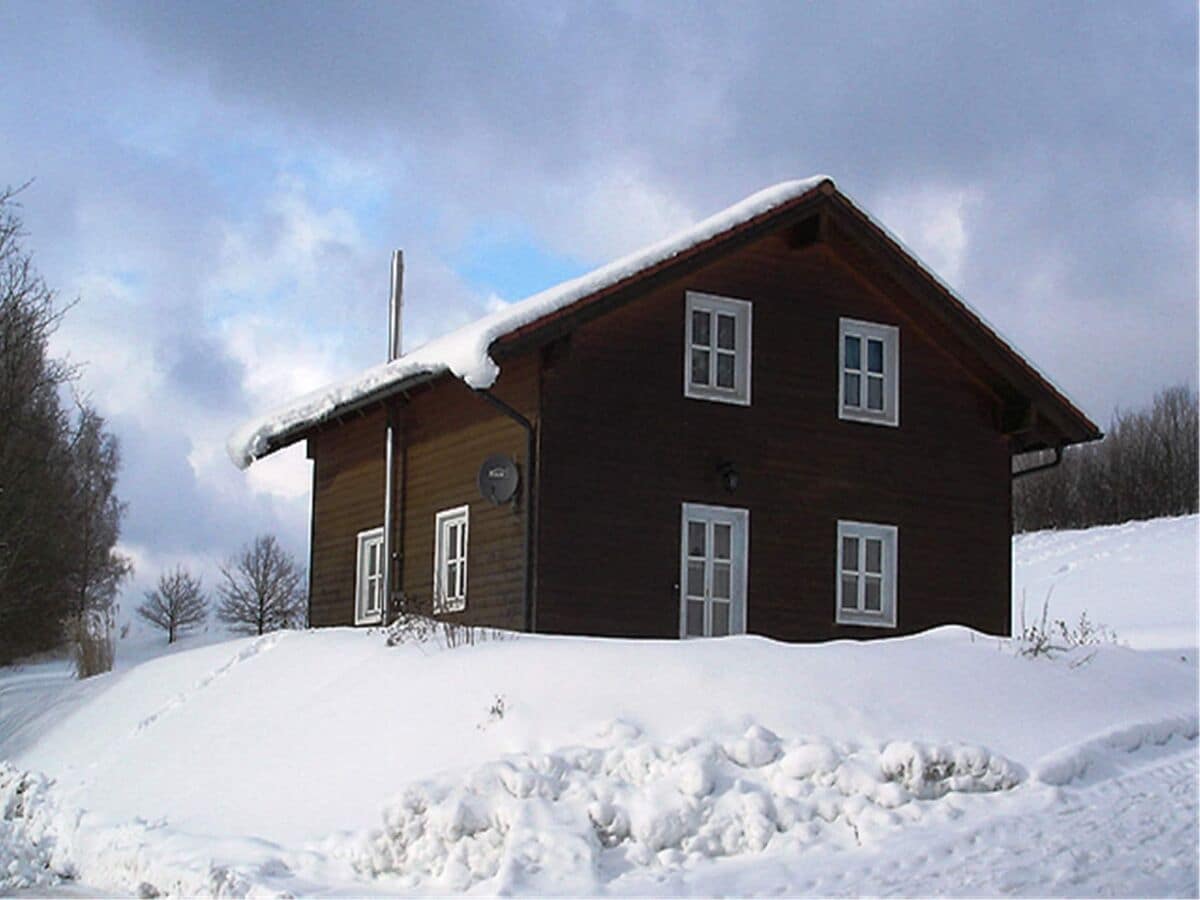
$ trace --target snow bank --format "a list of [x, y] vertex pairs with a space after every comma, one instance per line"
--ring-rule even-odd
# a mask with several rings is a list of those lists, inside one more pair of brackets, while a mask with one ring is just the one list
[[231, 435], [226, 445], [230, 457], [239, 468], [245, 468], [265, 452], [271, 438], [319, 421], [343, 405], [418, 376], [450, 372], [473, 388], [488, 388], [495, 382], [500, 370], [487, 351], [495, 340], [533, 321], [665, 261], [815, 189], [829, 176], [820, 175], [781, 183], [761, 191], [679, 233], [590, 272], [508, 306], [422, 346], [392, 362], [374, 367], [302, 397], [264, 416], [245, 423]]
[[1074, 746], [1063, 748], [1043, 758], [1034, 766], [1034, 777], [1045, 784], [1063, 785], [1089, 774], [1096, 776], [1101, 769], [1111, 769], [1117, 754], [1130, 754], [1149, 746], [1162, 747], [1175, 739], [1195, 741], [1200, 730], [1200, 717], [1194, 715], [1174, 716], [1121, 726]]
[[541, 872], [552, 872], [555, 890], [595, 891], [599, 870], [653, 865], [670, 868], [701, 860], [759, 853], [779, 839], [802, 845], [831, 839], [859, 846], [924, 815], [927, 802], [950, 793], [1012, 789], [1022, 778], [1018, 767], [981, 747], [894, 741], [880, 750], [809, 738], [785, 740], [757, 724], [735, 739], [721, 742], [699, 736], [665, 744], [645, 739], [628, 723], [615, 723], [606, 730], [609, 740], [598, 746], [569, 748], [551, 753], [510, 755], [466, 772], [449, 773], [411, 785], [384, 810], [384, 828], [341, 850], [365, 876], [400, 875], [411, 888], [429, 884], [456, 892], [487, 880], [489, 890], [537, 889]]

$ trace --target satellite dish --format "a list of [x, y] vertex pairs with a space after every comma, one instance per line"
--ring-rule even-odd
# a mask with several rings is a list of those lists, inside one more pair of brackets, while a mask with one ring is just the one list
[[517, 466], [510, 456], [500, 454], [493, 454], [486, 458], [478, 473], [478, 484], [482, 497], [496, 505], [501, 505], [512, 499], [516, 492], [519, 481]]

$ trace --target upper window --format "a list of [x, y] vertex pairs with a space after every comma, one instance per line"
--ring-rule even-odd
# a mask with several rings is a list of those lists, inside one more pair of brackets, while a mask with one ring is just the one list
[[896, 627], [897, 530], [895, 526], [845, 521], [839, 521], [837, 527], [837, 582], [836, 623], [843, 624]]
[[839, 397], [839, 418], [895, 426], [899, 425], [899, 331], [897, 327], [844, 318], [839, 319], [839, 370], [840, 374]]
[[382, 617], [383, 579], [384, 571], [383, 528], [376, 528], [357, 533], [357, 547], [355, 624], [372, 624], [379, 623]]
[[684, 392], [686, 397], [745, 405], [750, 405], [751, 347], [751, 302], [688, 291], [686, 295], [686, 324], [684, 368]]
[[469, 508], [464, 506], [442, 511], [436, 514], [435, 556], [434, 565], [433, 612], [438, 613], [463, 611], [466, 607]]

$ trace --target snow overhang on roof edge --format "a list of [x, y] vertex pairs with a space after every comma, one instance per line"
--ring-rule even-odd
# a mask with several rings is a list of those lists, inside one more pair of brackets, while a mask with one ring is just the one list
[[430, 342], [389, 363], [379, 365], [301, 397], [264, 416], [246, 422], [229, 436], [226, 449], [234, 464], [243, 469], [316, 426], [331, 419], [366, 398], [401, 389], [405, 383], [450, 372], [474, 389], [490, 388], [500, 373], [488, 350], [496, 340], [551, 313], [616, 284], [809, 193], [826, 183], [833, 187], [833, 180], [823, 174], [804, 179], [784, 182], [755, 193], [736, 204], [664, 240], [634, 252], [582, 276], [567, 281], [515, 303]]

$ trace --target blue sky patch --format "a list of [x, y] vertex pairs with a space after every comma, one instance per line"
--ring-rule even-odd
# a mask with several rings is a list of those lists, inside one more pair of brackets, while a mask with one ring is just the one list
[[463, 253], [453, 264], [459, 275], [475, 289], [496, 294], [505, 301], [516, 301], [588, 271], [590, 267], [576, 259], [555, 253], [538, 244], [524, 228], [510, 227], [479, 226], [473, 230], [465, 243]]

